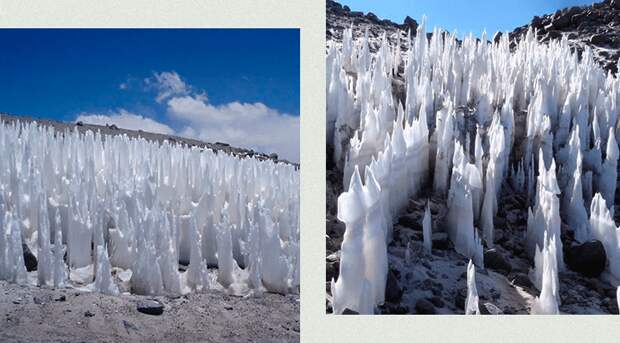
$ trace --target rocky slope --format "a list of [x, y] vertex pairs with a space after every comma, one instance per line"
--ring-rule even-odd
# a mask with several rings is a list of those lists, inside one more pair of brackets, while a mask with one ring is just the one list
[[587, 6], [576, 6], [559, 10], [554, 13], [540, 16], [535, 16], [529, 24], [517, 28], [509, 34], [511, 38], [517, 39], [526, 32], [529, 27], [537, 29], [537, 35], [540, 41], [548, 41], [566, 36], [570, 45], [575, 47], [579, 51], [583, 51], [583, 46], [590, 46], [593, 50], [595, 59], [607, 70], [616, 73], [618, 60], [620, 56], [620, 0], [607, 0]]
[[[394, 239], [388, 247], [389, 271], [386, 289], [386, 303], [380, 310], [381, 314], [397, 313], [440, 314], [463, 313], [467, 287], [466, 282], [467, 259], [456, 253], [445, 232], [434, 232], [433, 237], [433, 252], [428, 254], [422, 247], [422, 221], [426, 199], [410, 200], [409, 206], [394, 228]], [[528, 274], [531, 265], [524, 248], [524, 235], [527, 224], [527, 212], [526, 195], [514, 189], [507, 181], [503, 186], [497, 215], [494, 219], [496, 226], [496, 249], [485, 249], [484, 262], [486, 269], [477, 271], [476, 276], [481, 314], [526, 314], [530, 312], [533, 300], [540, 292], [531, 284]], [[620, 17], [615, 1], [565, 9], [550, 15], [534, 18], [531, 25], [538, 29], [538, 40], [560, 39], [565, 35], [571, 45], [580, 52], [585, 45], [592, 47], [596, 59], [607, 71], [616, 72], [620, 43], [618, 37]], [[601, 260], [604, 268], [605, 253], [600, 243], [593, 242], [577, 246], [570, 235], [563, 236], [566, 260], [570, 269], [560, 273], [560, 312], [565, 313], [619, 313], [614, 286], [602, 278], [591, 276], [600, 274]], [[384, 32], [392, 45], [400, 43], [403, 51], [408, 29], [417, 27], [417, 22], [408, 17], [402, 25], [380, 19], [371, 13], [356, 12], [333, 1], [327, 1], [327, 46], [340, 45], [343, 29], [353, 25], [353, 39], [363, 35], [368, 29], [370, 50], [376, 51]], [[330, 279], [338, 277], [340, 246], [345, 227], [337, 218], [337, 197], [342, 191], [342, 173], [332, 162], [333, 147], [327, 145], [326, 287], [327, 291], [327, 313], [331, 312], [330, 301]], [[446, 199], [429, 196], [434, 228], [442, 227], [446, 214]], [[400, 74], [391, 79], [395, 98], [403, 99], [404, 93], [402, 78]], [[510, 33], [511, 39], [519, 39], [528, 29], [524, 26]], [[515, 118], [517, 128], [524, 127], [525, 113]], [[620, 208], [616, 206], [616, 223], [619, 218]], [[421, 194], [430, 194], [430, 184]]]
[[[299, 300], [297, 296], [282, 296], [270, 293], [260, 298], [244, 298], [232, 297], [215, 291], [176, 297], [149, 297], [133, 295], [110, 296], [97, 293], [86, 293], [71, 289], [54, 289], [31, 286], [22, 286], [0, 281], [0, 341], [5, 342], [162, 342], [244, 342], [252, 341], [287, 342], [299, 341]], [[162, 314], [148, 314], [140, 311], [146, 311], [146, 300], [153, 311], [161, 306]]]

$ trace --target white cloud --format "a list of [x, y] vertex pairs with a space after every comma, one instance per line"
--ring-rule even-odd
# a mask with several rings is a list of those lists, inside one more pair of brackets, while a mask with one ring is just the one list
[[173, 96], [189, 94], [191, 87], [188, 86], [174, 70], [170, 72], [166, 72], [154, 73], [153, 76], [144, 80], [147, 88], [154, 87], [158, 92], [155, 100], [159, 103]]
[[[216, 106], [209, 103], [205, 92], [188, 85], [174, 70], [165, 72], [156, 72], [150, 77], [144, 79], [144, 90], [157, 91], [155, 99], [159, 104], [165, 102], [169, 119], [173, 120], [175, 128], [180, 128], [177, 132], [169, 126], [153, 119], [129, 112], [123, 109], [106, 114], [92, 113], [81, 113], [75, 120], [98, 125], [114, 124], [121, 128], [146, 131], [170, 135], [174, 134], [198, 139], [207, 142], [223, 142], [235, 147], [247, 148], [264, 153], [277, 153], [279, 157], [294, 162], [299, 162], [300, 122], [299, 117], [282, 113], [259, 102], [253, 103], [232, 102]], [[131, 85], [131, 78], [119, 85], [119, 89], [128, 89]]]
[[113, 112], [106, 115], [102, 114], [82, 113], [76, 118], [76, 122], [81, 121], [85, 123], [99, 125], [113, 124], [121, 128], [136, 130], [141, 130], [149, 132], [164, 134], [174, 134], [174, 130], [168, 126], [162, 123], [160, 123], [152, 119], [120, 109], [116, 112]]
[[295, 162], [299, 162], [299, 117], [284, 114], [261, 103], [248, 103], [232, 102], [224, 105], [216, 106], [209, 104], [204, 96], [187, 96], [172, 97], [168, 102], [168, 112], [173, 118], [185, 120], [189, 124], [181, 131], [179, 135], [197, 138], [207, 142], [225, 142], [238, 147], [250, 148], [263, 153], [277, 153], [280, 157]]

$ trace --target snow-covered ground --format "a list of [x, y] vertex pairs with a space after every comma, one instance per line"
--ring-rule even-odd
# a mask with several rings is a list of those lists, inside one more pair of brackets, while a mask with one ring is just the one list
[[89, 130], [80, 133], [77, 128], [61, 130], [31, 122], [3, 121], [0, 127], [0, 278], [22, 284], [72, 288], [109, 294], [128, 293], [156, 295], [180, 295], [195, 291], [218, 290], [234, 295], [259, 295], [264, 292], [297, 293], [299, 285], [299, 170], [293, 165], [217, 152], [206, 148], [192, 147], [171, 141], [158, 142], [124, 135], [105, 135]]
[[[601, 68], [587, 45], [579, 56], [565, 37], [541, 44], [532, 28], [515, 43], [507, 35], [497, 36], [495, 44], [469, 36], [459, 42], [455, 36], [436, 28], [429, 40], [423, 23], [409, 36], [388, 24], [384, 33], [377, 35], [375, 24], [345, 26], [341, 33], [330, 32], [327, 51], [328, 219], [328, 311], [339, 313], [349, 310], [362, 313], [463, 313], [478, 293], [481, 313], [617, 313], [616, 288], [620, 274], [616, 269], [620, 249], [614, 219], [617, 181], [619, 80]], [[475, 264], [475, 275], [466, 273], [469, 260]], [[585, 270], [575, 261], [592, 258]], [[433, 217], [429, 224], [426, 206]]]

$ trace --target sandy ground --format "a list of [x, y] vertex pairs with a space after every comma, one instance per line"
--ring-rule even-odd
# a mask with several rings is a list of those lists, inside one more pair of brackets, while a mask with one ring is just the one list
[[[152, 297], [132, 295], [108, 296], [96, 293], [81, 292], [73, 289], [52, 289], [33, 286], [22, 286], [0, 281], [0, 342], [189, 342], [299, 342], [299, 297], [295, 295], [266, 294], [260, 298], [242, 298], [225, 295], [220, 292], [196, 293], [174, 298], [162, 296]], [[164, 313], [160, 316], [144, 314], [137, 311], [137, 303], [144, 299], [156, 299], [165, 305]]]

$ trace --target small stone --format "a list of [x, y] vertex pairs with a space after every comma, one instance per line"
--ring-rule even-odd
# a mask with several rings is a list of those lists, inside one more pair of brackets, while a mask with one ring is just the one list
[[142, 300], [144, 301], [140, 301], [137, 305], [137, 309], [139, 312], [151, 315], [159, 315], [163, 314], [164, 309], [164, 305], [159, 302], [155, 300]]
[[606, 253], [601, 241], [593, 240], [585, 243], [571, 246], [565, 252], [565, 262], [570, 269], [589, 277], [597, 277], [604, 271], [606, 264]]
[[491, 303], [485, 302], [487, 303], [484, 303], [479, 306], [480, 312], [481, 314], [485, 314], [496, 315], [503, 314], [503, 311], [500, 309], [495, 305]]
[[429, 301], [425, 299], [420, 299], [416, 302], [415, 307], [416, 313], [421, 314], [436, 314], [436, 310], [433, 304]]
[[604, 45], [610, 43], [610, 37], [604, 34], [593, 34], [590, 39], [590, 43], [596, 45]]
[[94, 317], [95, 315], [94, 313], [89, 310], [87, 310], [84, 314], [85, 317]]
[[44, 305], [46, 303], [45, 299], [41, 297], [36, 296], [33, 298], [33, 302], [38, 305]]
[[348, 308], [345, 308], [343, 312], [342, 313], [342, 314], [347, 315], [358, 315], [359, 313], [355, 311]]
[[60, 295], [60, 296], [54, 299], [54, 300], [58, 302], [62, 302], [66, 301], [66, 296], [64, 295]]
[[136, 330], [134, 331], [139, 331], [139, 330], [135, 325], [131, 323], [126, 320], [122, 320], [122, 322], [124, 326], [128, 333], [129, 331], [129, 329]]

